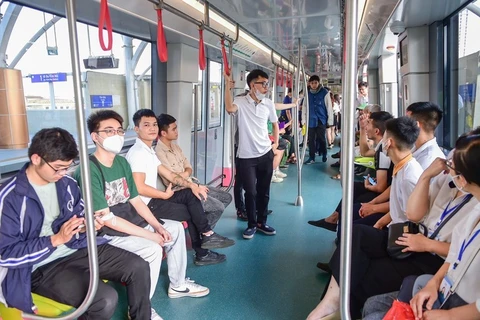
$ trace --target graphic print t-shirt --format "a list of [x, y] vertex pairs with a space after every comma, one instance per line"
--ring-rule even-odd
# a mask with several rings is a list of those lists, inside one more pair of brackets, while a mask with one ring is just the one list
[[[125, 158], [120, 156], [116, 156], [111, 167], [104, 166], [100, 163], [102, 171], [101, 173], [95, 164], [90, 161], [91, 180], [94, 211], [98, 211], [121, 203], [125, 203], [129, 200], [138, 196], [138, 192], [135, 184], [130, 166]], [[76, 180], [80, 183], [80, 171], [78, 168], [74, 176]], [[104, 194], [102, 178], [102, 173], [103, 173], [105, 180], [105, 194]]]

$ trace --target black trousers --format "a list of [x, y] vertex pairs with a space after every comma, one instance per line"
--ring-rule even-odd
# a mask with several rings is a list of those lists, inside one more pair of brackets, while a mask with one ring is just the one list
[[289, 141], [290, 143], [289, 151], [289, 155], [294, 154], [295, 152], [294, 137], [288, 134], [284, 134], [286, 135], [282, 135], [282, 138]]
[[168, 219], [178, 221], [186, 221], [188, 224], [188, 229], [191, 239], [193, 248], [198, 255], [203, 256], [207, 254], [208, 250], [201, 248], [201, 239], [200, 234], [205, 233], [211, 230], [211, 228], [208, 223], [208, 220], [200, 200], [192, 193], [190, 189], [183, 189], [173, 193], [172, 197], [166, 200], [162, 199], [151, 199], [148, 206], [157, 219]]
[[258, 224], [265, 224], [267, 220], [267, 210], [268, 206], [271, 180], [273, 172], [273, 159], [274, 155], [272, 150], [266, 153], [266, 154], [256, 158], [244, 159], [238, 159], [238, 174], [241, 178], [245, 192], [245, 201], [249, 227], [254, 227]]
[[[317, 152], [322, 155], [327, 155], [326, 134], [326, 125], [319, 121], [316, 127], [309, 127], [308, 136], [309, 157], [312, 159], [315, 159], [315, 155]], [[318, 151], [317, 148], [317, 140], [318, 142]]]
[[[239, 158], [236, 156], [235, 159], [235, 172], [234, 193], [234, 200], [236, 209], [242, 211], [246, 211], [244, 200], [243, 191], [243, 184], [241, 179], [241, 175], [239, 173]], [[236, 154], [237, 155], [238, 147], [239, 146], [235, 146], [235, 156]]]
[[[82, 320], [91, 319], [98, 320], [111, 319], [117, 306], [118, 296], [116, 290], [102, 281], [102, 279], [125, 283], [128, 297], [129, 311], [131, 319], [149, 320], [151, 316], [151, 306], [149, 297], [150, 289], [150, 278], [149, 265], [145, 260], [133, 253], [105, 244], [97, 247], [98, 253], [100, 278], [96, 294], [92, 303], [84, 314], [78, 318]], [[87, 294], [89, 286], [89, 266], [87, 249], [81, 249], [70, 255], [40, 267], [32, 273], [32, 292], [74, 307], [80, 306]]]
[[[435, 274], [445, 261], [441, 257], [428, 253], [415, 253], [406, 259], [400, 260], [394, 259], [389, 256], [387, 252], [388, 231], [376, 229], [370, 226], [362, 225], [354, 225], [352, 237], [352, 252], [351, 257], [352, 261], [351, 274], [351, 297], [350, 311], [353, 318], [357, 319], [361, 316], [360, 311], [366, 300], [370, 297], [399, 290], [404, 278], [411, 275]], [[330, 266], [332, 270], [332, 274], [336, 281], [340, 284], [340, 247], [337, 247], [330, 261]]]

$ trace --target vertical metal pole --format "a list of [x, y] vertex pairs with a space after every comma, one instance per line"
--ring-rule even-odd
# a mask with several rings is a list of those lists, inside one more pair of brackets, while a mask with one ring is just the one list
[[54, 83], [50, 81], [49, 83], [48, 81], [49, 88], [50, 100], [51, 106], [51, 110], [54, 111], [55, 111], [56, 107], [55, 94], [54, 87]]
[[353, 223], [352, 219], [353, 211], [353, 167], [354, 129], [354, 108], [350, 107], [355, 105], [355, 95], [357, 64], [357, 15], [358, 5], [357, 0], [346, 0], [345, 7], [345, 30], [343, 47], [345, 51], [343, 65], [343, 85], [344, 109], [341, 154], [341, 166], [343, 191], [342, 212], [343, 216], [341, 234], [341, 262], [340, 284], [341, 301], [340, 306], [341, 314], [341, 318], [349, 320], [350, 316], [351, 266], [351, 247]]
[[199, 107], [198, 100], [198, 89], [199, 85], [195, 84], [194, 86], [193, 84], [194, 107], [194, 135], [193, 156], [193, 177], [197, 177], [197, 166], [198, 154], [197, 156], [198, 148], [198, 116], [199, 112], [198, 107]]
[[[231, 161], [230, 166], [231, 164], [231, 180], [230, 178], [229, 184], [227, 188], [227, 192], [230, 191], [234, 184], [235, 172], [236, 168], [235, 167], [235, 157], [236, 159], [235, 150], [235, 125], [236, 127], [235, 120], [235, 115], [231, 114], [230, 117], [231, 124], [230, 125], [230, 145], [231, 143], [230, 149], [231, 153], [230, 154]], [[228, 59], [230, 67], [233, 68], [233, 48], [234, 42], [230, 40], [229, 43], [229, 55]], [[232, 88], [231, 93], [232, 97], [234, 95], [234, 91]], [[226, 85], [226, 83], [223, 84]]]
[[[300, 158], [297, 162], [297, 183], [298, 193], [297, 197], [295, 201], [295, 206], [303, 206], [302, 187], [302, 162]], [[302, 62], [302, 55], [301, 38], [298, 38], [298, 60], [297, 71], [295, 77], [296, 77], [295, 86], [296, 90], [295, 92], [297, 99], [299, 98], [298, 94], [298, 90], [300, 83], [300, 74]], [[294, 121], [293, 128], [295, 133], [294, 137], [295, 141], [295, 153], [299, 158], [299, 138], [301, 133], [298, 126], [298, 111], [296, 108], [293, 113], [293, 117]]]
[[[75, 5], [75, 0], [66, 0], [66, 14], [69, 34], [74, 90], [79, 147], [80, 163], [82, 169], [81, 174], [83, 185], [82, 189], [85, 206], [86, 229], [87, 235], [87, 245], [89, 257], [89, 262], [90, 278], [89, 289], [83, 302], [74, 312], [63, 317], [53, 318], [63, 320], [76, 319], [86, 311], [90, 305], [97, 291], [99, 279], [99, 275], [96, 236], [93, 212], [89, 163], [87, 145], [84, 110], [82, 104], [81, 72], [80, 65], [77, 32]], [[23, 313], [22, 316], [29, 319], [42, 320], [53, 319], [49, 318]]]

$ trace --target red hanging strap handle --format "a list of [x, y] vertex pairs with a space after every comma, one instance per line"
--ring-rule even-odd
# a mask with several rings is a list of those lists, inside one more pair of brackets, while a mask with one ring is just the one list
[[198, 56], [199, 66], [200, 70], [205, 70], [206, 66], [205, 52], [203, 34], [203, 30], [201, 27], [199, 30], [199, 58]]
[[283, 88], [284, 82], [284, 71], [282, 67], [281, 75], [281, 79], [280, 86], [282, 86]]
[[280, 84], [280, 67], [277, 67], [276, 70], [276, 86], [279, 86]]
[[223, 37], [221, 40], [221, 45], [222, 55], [224, 63], [224, 70], [225, 74], [230, 75], [230, 68], [228, 62], [227, 54], [225, 48], [225, 43]]
[[162, 9], [156, 9], [157, 13], [158, 22], [157, 31], [157, 51], [159, 59], [162, 62], [167, 62], [168, 58], [168, 54], [165, 35], [164, 32], [163, 22], [162, 17]]
[[[113, 42], [113, 31], [111, 19], [108, 6], [107, 0], [100, 0], [100, 13], [98, 25], [99, 39], [100, 45], [103, 51], [108, 51], [112, 50]], [[108, 45], [105, 45], [104, 35], [103, 34], [104, 28], [107, 28]]]

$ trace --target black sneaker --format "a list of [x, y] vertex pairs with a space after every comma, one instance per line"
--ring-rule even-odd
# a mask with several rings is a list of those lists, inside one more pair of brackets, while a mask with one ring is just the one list
[[333, 232], [336, 232], [337, 228], [337, 224], [328, 222], [324, 219], [320, 219], [320, 220], [313, 221], [308, 221], [308, 224], [318, 227], [326, 229]]
[[247, 221], [248, 219], [246, 212], [246, 211], [241, 210], [237, 210], [237, 218], [241, 220]]
[[322, 157], [322, 162], [327, 162], [327, 154], [324, 154]]
[[226, 255], [217, 253], [212, 251], [209, 251], [205, 256], [201, 257], [199, 257], [195, 255], [194, 264], [200, 266], [217, 264], [226, 261]]
[[333, 154], [331, 157], [335, 159], [341, 158], [340, 157], [340, 152], [336, 152], [338, 153]]
[[235, 241], [222, 236], [216, 233], [211, 234], [213, 235], [207, 236], [203, 235], [202, 237], [202, 241], [201, 248], [206, 249], [221, 248], [225, 248], [231, 246], [235, 244]]
[[331, 167], [337, 168], [340, 167], [340, 162], [338, 161], [336, 162], [332, 164], [331, 163]]

